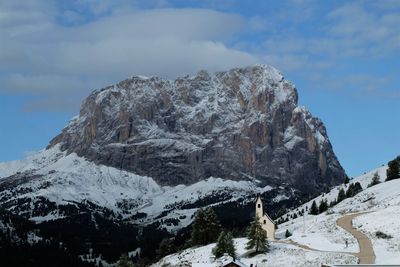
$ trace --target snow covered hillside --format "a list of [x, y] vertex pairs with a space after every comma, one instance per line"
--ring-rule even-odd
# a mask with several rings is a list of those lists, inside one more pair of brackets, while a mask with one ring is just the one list
[[[392, 264], [400, 262], [400, 224], [397, 215], [400, 215], [400, 179], [384, 182], [386, 178], [386, 171], [387, 167], [383, 166], [356, 178], [350, 181], [350, 183], [360, 182], [364, 190], [355, 196], [344, 200], [333, 207], [328, 209], [328, 211], [318, 215], [311, 215], [305, 212], [304, 215], [285, 223], [279, 225], [278, 235], [283, 238], [286, 228], [294, 234], [289, 238], [296, 242], [318, 250], [358, 252], [358, 244], [356, 239], [336, 224], [337, 219], [346, 214], [367, 212], [353, 219], [353, 226], [357, 229], [364, 233], [371, 239], [376, 258], [376, 263], [381, 264]], [[329, 193], [324, 194], [288, 213], [289, 216], [293, 214], [298, 210], [309, 208], [314, 200], [318, 203], [324, 198], [329, 202], [336, 199], [339, 189], [342, 187], [346, 189], [345, 185], [335, 188]], [[367, 187], [375, 173], [379, 173], [381, 183], [371, 187]], [[378, 230], [389, 236], [387, 238], [379, 236]], [[348, 247], [346, 248], [345, 243], [347, 239]]]
[[[211, 177], [189, 185], [160, 186], [150, 177], [142, 176], [116, 168], [94, 163], [73, 153], [69, 154], [60, 150], [58, 146], [38, 152], [21, 161], [0, 163], [0, 239], [2, 234], [6, 236], [10, 233], [14, 234], [13, 240], [20, 240], [16, 235], [17, 230], [22, 236], [36, 234], [38, 239], [48, 240], [54, 239], [71, 247], [75, 244], [87, 244], [90, 239], [93, 254], [102, 255], [107, 262], [115, 262], [122, 253], [140, 249], [142, 258], [152, 259], [156, 258], [156, 251], [161, 240], [175, 235], [183, 237], [181, 243], [185, 242], [189, 229], [185, 228], [193, 221], [193, 215], [199, 208], [212, 205], [219, 209], [226, 220], [234, 223], [239, 227], [246, 224], [251, 212], [247, 207], [257, 193], [270, 196], [272, 206], [293, 205], [292, 199], [296, 199], [296, 191], [289, 187], [280, 187], [262, 186], [257, 180], [235, 181]], [[86, 245], [72, 248], [79, 255], [85, 255], [89, 253]], [[237, 215], [238, 205], [242, 212], [241, 221], [228, 218]], [[9, 216], [15, 217], [15, 223], [9, 223]], [[19, 229], [14, 226], [22, 221], [24, 224]]]
[[311, 207], [312, 202], [315, 201], [318, 205], [322, 199], [327, 199], [328, 204], [332, 201], [336, 200], [340, 189], [347, 189], [349, 184], [359, 182], [364, 190], [367, 188], [369, 183], [371, 183], [373, 175], [377, 172], [382, 182], [386, 179], [386, 174], [387, 166], [383, 166], [376, 169], [370, 171], [351, 180], [348, 185], [342, 184], [332, 188], [328, 193], [324, 193], [297, 207], [287, 212], [282, 218], [291, 217], [296, 214], [297, 216], [299, 212], [303, 210], [307, 213], [307, 209]]
[[[367, 235], [371, 241], [376, 258], [375, 262], [379, 264], [394, 264], [400, 262], [400, 224], [398, 219], [400, 214], [400, 179], [385, 182], [387, 166], [383, 166], [351, 180], [348, 186], [343, 185], [332, 189], [330, 193], [326, 193], [291, 211], [282, 217], [291, 216], [297, 212], [310, 207], [314, 200], [318, 203], [323, 198], [329, 201], [335, 200], [341, 187], [348, 188], [351, 183], [359, 182], [364, 190], [353, 197], [347, 198], [325, 212], [318, 215], [311, 215], [306, 212], [301, 216], [279, 225], [277, 232], [277, 240], [271, 242], [271, 251], [252, 258], [245, 257], [245, 238], [235, 239], [235, 244], [240, 261], [247, 264], [259, 264], [256, 266], [321, 266], [321, 264], [345, 264], [356, 263], [361, 255], [358, 241], [350, 233], [338, 226], [337, 220], [349, 214], [360, 213], [353, 221], [353, 227]], [[211, 251], [215, 244], [202, 247], [188, 249], [182, 252], [165, 257], [158, 264], [169, 264], [173, 266], [179, 262], [210, 262]], [[372, 187], [368, 187], [375, 173], [379, 174], [381, 183]], [[293, 233], [289, 238], [285, 238], [286, 229]]]
[[[275, 242], [270, 244], [270, 251], [265, 254], [260, 254], [251, 258], [239, 257], [248, 251], [245, 250], [247, 239], [245, 238], [239, 238], [234, 240], [234, 242], [240, 261], [249, 266], [253, 263], [253, 266], [264, 267], [264, 266], [285, 267], [290, 266], [297, 267], [301, 267], [305, 266], [310, 267], [319, 267], [323, 264], [332, 263], [349, 264], [356, 263], [356, 259], [354, 256], [340, 253], [309, 251], [305, 249], [289, 244]], [[182, 266], [190, 266], [189, 263], [198, 264], [198, 266], [205, 265], [211, 263], [212, 250], [215, 244], [212, 244], [197, 248], [191, 248], [175, 254], [166, 257], [151, 266], [153, 267], [162, 266], [181, 266], [182, 263], [187, 264]]]
[[159, 186], [152, 178], [133, 174], [133, 173], [102, 165], [97, 165], [78, 156], [74, 153], [68, 155], [56, 146], [48, 150], [44, 150], [21, 161], [17, 161], [0, 164], [0, 201], [4, 207], [11, 211], [37, 222], [65, 217], [56, 208], [49, 209], [47, 213], [42, 212], [36, 215], [31, 203], [38, 201], [44, 197], [56, 206], [90, 202], [95, 205], [109, 209], [127, 219], [136, 220], [141, 223], [152, 223], [157, 218], [170, 219], [179, 219], [179, 224], [165, 226], [171, 229], [187, 226], [191, 221], [192, 214], [202, 205], [194, 205], [202, 199], [213, 198], [214, 205], [223, 201], [236, 201], [241, 198], [269, 191], [272, 187], [258, 187], [258, 181], [231, 181], [212, 177], [188, 186], [180, 185], [172, 187], [168, 186]]

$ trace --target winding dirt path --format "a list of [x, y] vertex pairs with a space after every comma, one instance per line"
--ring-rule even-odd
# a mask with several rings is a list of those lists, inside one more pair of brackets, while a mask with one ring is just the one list
[[347, 254], [355, 256], [359, 259], [358, 263], [363, 264], [374, 264], [376, 257], [373, 248], [371, 240], [367, 236], [361, 232], [352, 227], [352, 220], [357, 217], [366, 214], [370, 212], [362, 212], [364, 213], [359, 213], [346, 215], [337, 219], [336, 224], [355, 237], [359, 245], [359, 251], [358, 253], [338, 251], [324, 251], [312, 248], [289, 239], [290, 240], [275, 240], [274, 242], [278, 243], [282, 243], [294, 245], [301, 248], [312, 251], [322, 252], [341, 253]]
[[359, 259], [359, 264], [374, 264], [376, 257], [373, 248], [371, 240], [367, 236], [361, 232], [352, 227], [352, 221], [354, 218], [363, 215], [369, 212], [365, 212], [361, 213], [346, 215], [340, 218], [336, 222], [336, 224], [352, 235], [357, 239], [359, 246], [359, 253], [354, 253]]
[[[361, 212], [363, 213], [358, 213], [346, 215], [337, 219], [336, 224], [355, 237], [359, 245], [359, 252], [357, 253], [352, 252], [336, 251], [325, 251], [312, 248], [303, 244], [298, 243], [292, 240], [275, 240], [271, 242], [277, 243], [290, 244], [307, 250], [321, 252], [340, 253], [347, 254], [355, 256], [359, 259], [358, 264], [374, 264], [376, 257], [373, 248], [371, 240], [363, 233], [355, 229], [352, 224], [352, 220], [357, 217], [371, 212]], [[240, 257], [248, 257], [253, 251], [248, 251]]]

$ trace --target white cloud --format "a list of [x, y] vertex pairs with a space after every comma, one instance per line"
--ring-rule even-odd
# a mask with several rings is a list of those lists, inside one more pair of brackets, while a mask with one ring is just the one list
[[[345, 61], [375, 58], [381, 59], [400, 52], [400, 13], [388, 6], [396, 6], [396, 2], [387, 2], [383, 5], [354, 1], [322, 14], [314, 1], [287, 1], [278, 10], [261, 16], [256, 14], [247, 18], [234, 14], [205, 9], [153, 8], [171, 6], [166, 0], [138, 1], [120, 0], [81, 0], [72, 2], [67, 8], [60, 9], [54, 0], [28, 0], [24, 1], [2, 0], [0, 6], [0, 91], [41, 95], [41, 100], [31, 105], [29, 110], [41, 107], [54, 109], [54, 104], [74, 96], [76, 101], [94, 89], [114, 83], [133, 74], [158, 75], [169, 78], [194, 73], [200, 69], [216, 70], [262, 62], [274, 65], [289, 74], [293, 73], [308, 80], [320, 76], [329, 77], [330, 73], [340, 69], [345, 81]], [[257, 34], [256, 40], [236, 38], [243, 33], [248, 36]], [[212, 0], [202, 3], [206, 6], [219, 6], [220, 2]], [[235, 1], [227, 0], [227, 7], [235, 6]], [[258, 40], [263, 35], [269, 38], [261, 44]], [[61, 104], [56, 107], [76, 107], [69, 104]], [[363, 84], [357, 83], [353, 86], [367, 87]], [[331, 88], [336, 88], [333, 80]], [[154, 9], [138, 9], [142, 7]]]
[[59, 75], [31, 75], [15, 74], [11, 74], [4, 78], [0, 82], [0, 87], [5, 91], [12, 92], [27, 93], [44, 94], [51, 93], [56, 94], [60, 92], [71, 90], [71, 89], [76, 90], [83, 89], [81, 85], [81, 81], [67, 77]]
[[9, 32], [17, 30], [19, 27], [23, 27], [39, 25], [47, 22], [53, 17], [54, 7], [51, 3], [47, 3], [42, 0], [29, 0], [21, 1], [5, 0], [0, 1], [0, 30]]
[[[242, 30], [246, 22], [241, 16], [204, 9], [157, 9], [153, 10], [130, 10], [101, 17], [87, 24], [69, 27], [57, 25], [54, 21], [55, 16], [49, 16], [48, 20], [38, 19], [34, 27], [29, 22], [18, 19], [18, 22], [10, 20], [3, 26], [5, 30], [0, 36], [0, 73], [3, 77], [0, 83], [0, 92], [28, 93], [42, 95], [41, 105], [33, 105], [30, 110], [38, 107], [52, 108], [51, 101], [61, 101], [72, 93], [81, 97], [83, 92], [87, 93], [95, 87], [107, 85], [112, 82], [116, 82], [133, 74], [158, 75], [171, 78], [181, 75], [192, 74], [200, 69], [207, 69], [212, 71], [256, 63], [258, 59], [248, 53], [228, 47], [223, 43]], [[90, 7], [100, 13], [108, 7]], [[71, 20], [79, 20], [79, 15], [70, 13]], [[93, 1], [94, 6], [99, 1]], [[37, 6], [38, 11], [43, 6]], [[39, 12], [32, 7], [33, 12]]]
[[[400, 30], [398, 26], [400, 22], [400, 14], [396, 11], [386, 10], [384, 11], [376, 12], [376, 9], [368, 8], [368, 6], [355, 2], [356, 3], [346, 4], [331, 12], [328, 16], [332, 22], [327, 28], [328, 32], [334, 37], [338, 38], [345, 41], [350, 39], [361, 49], [366, 53], [382, 54], [382, 50], [387, 53], [400, 48], [399, 44], [395, 42], [400, 38]], [[373, 45], [376, 49], [365, 49], [369, 45]]]

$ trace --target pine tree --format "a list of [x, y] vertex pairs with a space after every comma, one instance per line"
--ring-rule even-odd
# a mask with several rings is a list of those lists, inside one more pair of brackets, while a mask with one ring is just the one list
[[314, 215], [318, 215], [318, 208], [316, 203], [314, 199], [314, 201], [312, 203], [309, 214]]
[[388, 166], [387, 172], [387, 176], [386, 181], [392, 180], [395, 179], [400, 178], [400, 156], [397, 157], [397, 158], [391, 161], [389, 161]]
[[352, 184], [350, 184], [346, 192], [346, 198], [348, 198], [354, 196], [354, 185]]
[[340, 188], [337, 198], [337, 201], [335, 202], [340, 203], [342, 201], [346, 198], [346, 194], [343, 188]]
[[348, 189], [346, 192], [346, 198], [352, 197], [356, 195], [363, 190], [361, 184], [358, 182], [354, 183], [356, 184], [351, 183]]
[[375, 172], [372, 179], [370, 185], [369, 183], [368, 187], [371, 187], [380, 183], [380, 177], [378, 173], [379, 172]]
[[348, 176], [346, 175], [345, 174], [344, 184], [348, 185], [346, 184], [348, 184], [350, 180]]
[[285, 233], [285, 238], [287, 238], [291, 236], [292, 236], [291, 232], [287, 229]]
[[117, 267], [132, 267], [134, 266], [132, 262], [130, 260], [127, 254], [122, 254], [117, 264]]
[[226, 250], [226, 254], [227, 252], [231, 257], [236, 258], [236, 250], [234, 245], [233, 236], [231, 232], [228, 232], [226, 235], [225, 240], [226, 238], [226, 246], [227, 244]]
[[217, 244], [216, 245], [213, 249], [212, 251], [214, 255], [218, 258], [222, 256], [225, 252], [226, 248], [226, 235], [225, 231], [222, 231], [219, 236], [217, 240]]
[[195, 217], [192, 227], [192, 232], [191, 239], [192, 245], [205, 245], [214, 242], [218, 236], [220, 231], [220, 225], [218, 221], [217, 217], [213, 209], [208, 207], [204, 209], [199, 209]]
[[214, 247], [212, 253], [218, 258], [222, 256], [226, 253], [234, 258], [236, 257], [236, 251], [234, 246], [232, 233], [228, 232], [222, 231], [218, 238], [216, 246]]
[[357, 195], [359, 193], [362, 191], [363, 191], [363, 189], [360, 183], [358, 182], [356, 182], [353, 187], [353, 196]]
[[325, 212], [328, 208], [327, 200], [322, 199], [319, 205], [318, 212], [321, 213]]
[[247, 244], [246, 249], [255, 249], [255, 253], [266, 252], [269, 250], [269, 244], [267, 240], [266, 232], [262, 229], [262, 226], [259, 220], [258, 216], [257, 215], [253, 221], [252, 221], [247, 233], [249, 239]]

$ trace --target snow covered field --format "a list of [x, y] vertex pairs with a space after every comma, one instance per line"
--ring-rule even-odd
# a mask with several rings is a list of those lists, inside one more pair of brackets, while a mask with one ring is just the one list
[[[319, 267], [323, 264], [330, 264], [334, 263], [349, 264], [357, 262], [354, 256], [339, 253], [319, 252], [309, 251], [289, 244], [277, 243], [270, 243], [270, 250], [268, 253], [260, 254], [251, 258], [240, 258], [240, 261], [249, 266], [252, 264], [260, 267], [267, 266], [285, 267], [287, 266], [300, 267], [307, 266], [314, 267]], [[157, 263], [152, 265], [154, 267], [170, 264], [172, 266], [185, 262], [190, 263], [205, 264], [210, 263], [211, 250], [216, 244], [211, 244], [209, 245], [192, 249], [187, 249], [182, 252], [165, 257]], [[234, 240], [236, 249], [239, 256], [247, 252], [245, 248], [247, 240], [246, 238], [239, 238]]]
[[[279, 225], [278, 236], [282, 237], [287, 229], [293, 233], [292, 240], [318, 250], [339, 251], [354, 252], [358, 251], [357, 241], [350, 235], [341, 228], [336, 225], [336, 220], [345, 214], [363, 212], [370, 212], [357, 217], [353, 221], [353, 226], [367, 235], [372, 241], [376, 257], [376, 263], [381, 264], [400, 264], [400, 180], [395, 180], [383, 182], [386, 178], [386, 166], [372, 171], [353, 180], [350, 182], [360, 182], [364, 189], [362, 192], [351, 198], [348, 198], [336, 205], [327, 212], [316, 216], [307, 214], [303, 217], [295, 219], [283, 224]], [[372, 176], [376, 171], [380, 175], [382, 183], [369, 188], [366, 186], [371, 182]], [[323, 198], [327, 198], [329, 202], [337, 196], [338, 188], [332, 189], [331, 193], [325, 194]], [[392, 237], [387, 239], [376, 237], [378, 230]], [[347, 238], [350, 247], [346, 249], [344, 244]], [[312, 200], [306, 204], [301, 206], [300, 210], [306, 205], [311, 206]], [[322, 197], [320, 196], [315, 199], [318, 204]]]
[[[393, 206], [368, 214], [356, 218], [353, 222], [354, 226], [356, 227], [366, 234], [372, 241], [376, 256], [376, 264], [391, 264], [400, 263], [400, 206]], [[380, 231], [387, 235], [391, 236], [386, 239], [377, 237], [376, 232]]]
[[[370, 210], [373, 212], [357, 217], [352, 224], [366, 234], [372, 241], [377, 258], [376, 259], [376, 263], [381, 264], [396, 264], [400, 263], [400, 184], [400, 180], [393, 180], [375, 186], [369, 189], [368, 192], [373, 198], [372, 202], [374, 204]], [[378, 237], [377, 234], [379, 231], [389, 236], [387, 237]], [[363, 208], [365, 203], [356, 203]]]

